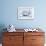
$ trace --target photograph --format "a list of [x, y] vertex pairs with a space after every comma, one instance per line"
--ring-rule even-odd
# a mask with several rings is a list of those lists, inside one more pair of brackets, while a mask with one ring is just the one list
[[34, 19], [34, 8], [30, 7], [18, 7], [18, 19]]

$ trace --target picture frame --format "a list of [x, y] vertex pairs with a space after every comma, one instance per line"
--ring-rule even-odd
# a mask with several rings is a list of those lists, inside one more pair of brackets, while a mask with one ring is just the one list
[[18, 19], [34, 19], [34, 8], [32, 7], [18, 7]]

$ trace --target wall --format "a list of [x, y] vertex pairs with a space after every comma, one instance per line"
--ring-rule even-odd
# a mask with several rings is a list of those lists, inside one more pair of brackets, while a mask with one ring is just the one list
[[[46, 5], [46, 0], [1, 0], [1, 11], [0, 20], [0, 24], [4, 24], [6, 26], [10, 24], [12, 24], [17, 28], [24, 28], [35, 27], [39, 27], [39, 24], [41, 28], [45, 29], [46, 27], [46, 20], [45, 22], [46, 18], [46, 7], [45, 3]], [[21, 6], [25, 6], [34, 7], [34, 12], [35, 14], [34, 13], [35, 18], [32, 20], [17, 20], [17, 8]]]
[[[46, 17], [46, 7], [45, 3], [46, 5], [46, 0], [1, 0], [1, 10], [0, 21], [0, 25], [3, 24], [6, 26], [10, 24], [12, 24], [17, 28], [25, 28], [34, 27], [38, 27], [40, 24], [40, 28], [41, 26], [44, 30], [46, 27], [46, 21], [45, 23]], [[17, 8], [21, 6], [27, 6], [34, 7], [34, 12], [35, 14], [34, 13], [35, 18], [32, 20], [17, 20]]]

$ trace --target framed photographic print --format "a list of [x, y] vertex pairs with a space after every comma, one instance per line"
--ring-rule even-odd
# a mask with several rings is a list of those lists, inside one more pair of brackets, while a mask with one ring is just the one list
[[18, 7], [18, 19], [34, 19], [34, 8], [30, 7]]

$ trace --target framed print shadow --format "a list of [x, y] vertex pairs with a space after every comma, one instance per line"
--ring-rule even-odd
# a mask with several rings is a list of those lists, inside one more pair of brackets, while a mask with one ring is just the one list
[[18, 19], [34, 19], [34, 8], [30, 7], [18, 7]]

